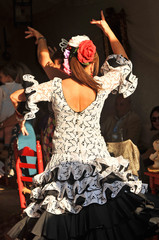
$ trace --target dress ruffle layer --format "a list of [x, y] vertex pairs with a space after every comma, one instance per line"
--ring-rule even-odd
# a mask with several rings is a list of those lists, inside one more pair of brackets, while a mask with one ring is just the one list
[[[107, 196], [108, 191], [111, 198], [115, 198], [122, 189], [125, 186], [129, 188], [131, 192], [133, 192], [137, 194], [141, 192], [145, 194], [146, 186], [148, 185], [143, 185], [141, 181], [134, 177], [130, 171], [127, 171], [128, 163], [121, 157], [119, 158], [111, 158], [112, 164], [107, 165], [105, 160], [99, 159], [94, 160], [92, 164], [82, 164], [79, 162], [63, 162], [59, 165], [47, 170], [42, 173], [35, 176], [33, 183], [33, 189], [31, 193], [31, 198], [32, 202], [25, 210], [25, 211], [29, 217], [39, 217], [40, 213], [39, 212], [41, 208], [45, 208], [47, 212], [54, 214], [63, 214], [66, 212], [70, 212], [76, 214], [80, 212], [82, 208], [91, 204], [94, 203], [102, 205], [106, 203], [108, 199]], [[119, 160], [121, 163], [123, 160], [123, 164], [119, 164]]]
[[123, 165], [119, 164], [108, 165], [104, 164], [102, 160], [98, 160], [91, 165], [78, 163], [67, 162], [48, 170], [41, 174], [35, 176], [33, 189], [31, 198], [33, 202], [25, 210], [28, 216], [15, 225], [9, 232], [9, 236], [15, 239], [53, 240], [59, 240], [63, 239], [68, 240], [80, 240], [84, 239], [89, 240], [127, 240], [128, 235], [130, 240], [138, 239], [142, 240], [145, 236], [154, 235], [158, 228], [159, 218], [159, 210], [154, 209], [154, 205], [147, 200], [140, 194], [142, 186], [140, 181], [136, 181], [133, 175], [127, 171], [127, 164]]
[[41, 214], [40, 218], [30, 218], [27, 216], [13, 227], [8, 234], [10, 237], [19, 239], [50, 240], [59, 240], [63, 239], [68, 240], [80, 240], [84, 239], [89, 240], [98, 240], [96, 239], [105, 240], [135, 240], [141, 240], [149, 236], [154, 235], [158, 228], [157, 221], [159, 224], [159, 218], [154, 217], [159, 214], [159, 210], [157, 212], [152, 203], [151, 203], [143, 197], [127, 191], [125, 186], [116, 198], [112, 199], [108, 193], [108, 202], [104, 205], [92, 204], [84, 208], [77, 214], [68, 213], [57, 215], [52, 214], [43, 210]]

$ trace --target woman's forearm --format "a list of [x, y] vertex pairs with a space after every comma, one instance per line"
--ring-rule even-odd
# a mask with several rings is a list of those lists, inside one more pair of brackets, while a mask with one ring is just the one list
[[38, 38], [37, 54], [38, 60], [40, 64], [42, 67], [46, 67], [48, 65], [53, 64], [53, 63], [50, 57], [49, 51], [47, 45], [46, 39], [42, 36]]
[[108, 38], [110, 42], [111, 47], [114, 54], [120, 54], [124, 57], [128, 59], [128, 57], [122, 45], [113, 32], [106, 21], [102, 10], [101, 13], [101, 20], [97, 20], [91, 19], [93, 20], [89, 23], [97, 25], [103, 32]]
[[124, 57], [128, 59], [128, 57], [125, 51], [125, 50], [120, 42], [115, 35], [111, 29], [108, 31], [109, 30], [105, 31], [105, 29], [103, 29], [103, 33], [108, 37], [112, 50], [114, 54], [120, 54]]

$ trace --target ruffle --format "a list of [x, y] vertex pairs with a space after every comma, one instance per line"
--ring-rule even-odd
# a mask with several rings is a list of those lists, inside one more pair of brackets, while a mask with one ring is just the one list
[[136, 88], [138, 83], [138, 79], [132, 72], [132, 62], [129, 60], [128, 60], [121, 55], [111, 54], [113, 55], [109, 55], [104, 63], [101, 68], [101, 72], [103, 75], [108, 73], [109, 71], [113, 71], [112, 70], [120, 73], [121, 80], [119, 85], [115, 90], [114, 88], [113, 92], [114, 94], [116, 90], [119, 94], [123, 94], [124, 98], [128, 97], [129, 96], [134, 92]]
[[153, 204], [143, 197], [126, 191], [125, 187], [115, 199], [110, 199], [108, 193], [108, 203], [103, 205], [92, 204], [82, 209], [79, 214], [74, 214], [68, 213], [60, 215], [56, 215], [49, 213], [44, 210], [41, 214], [40, 218], [32, 218], [26, 217], [18, 223], [9, 231], [8, 235], [14, 239], [41, 240], [50, 240], [48, 239], [57, 240], [83, 240], [81, 239], [90, 240], [128, 240], [142, 240], [153, 235], [157, 234], [159, 219], [159, 210], [155, 210]]
[[24, 119], [27, 120], [28, 120], [32, 119], [36, 117], [35, 115], [39, 110], [39, 108], [38, 108], [36, 103], [32, 102], [30, 98], [28, 97], [35, 92], [35, 91], [34, 87], [35, 88], [39, 85], [38, 81], [35, 80], [34, 76], [33, 76], [30, 74], [25, 74], [23, 77], [25, 89], [24, 89], [27, 100], [26, 105], [26, 109], [30, 110], [29, 111], [25, 113]]
[[39, 211], [43, 208], [45, 208], [47, 212], [54, 214], [62, 214], [68, 212], [76, 214], [80, 212], [82, 208], [91, 204], [94, 203], [102, 205], [107, 202], [107, 192], [109, 192], [111, 198], [115, 198], [119, 193], [125, 186], [129, 188], [131, 192], [138, 194], [139, 192], [145, 193], [148, 186], [144, 184], [134, 176], [132, 174], [130, 171], [127, 171], [128, 166], [128, 162], [121, 157], [118, 158], [110, 158], [111, 163], [106, 162], [102, 159], [98, 159], [94, 160], [91, 164], [82, 164], [79, 162], [61, 162], [61, 164], [55, 166], [47, 170], [42, 173], [35, 176], [33, 182], [33, 189], [31, 194], [31, 198], [32, 202], [25, 210], [25, 211], [29, 217], [39, 217], [40, 213]]

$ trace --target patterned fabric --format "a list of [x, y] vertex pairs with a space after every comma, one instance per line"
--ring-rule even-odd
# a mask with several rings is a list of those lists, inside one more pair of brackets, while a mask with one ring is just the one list
[[[56, 127], [53, 138], [53, 155], [44, 172], [34, 177], [34, 187], [31, 196], [33, 202], [29, 205], [25, 211], [30, 217], [40, 217], [40, 208], [44, 208], [49, 212], [55, 214], [61, 214], [68, 211], [76, 214], [85, 206], [95, 203], [102, 205], [107, 202], [107, 192], [111, 192], [111, 197], [115, 198], [124, 186], [128, 186], [133, 193], [145, 192], [146, 186], [141, 183], [130, 171], [127, 171], [128, 165], [128, 161], [121, 156], [117, 158], [111, 157], [107, 149], [104, 139], [101, 135], [99, 120], [104, 102], [110, 92], [117, 88], [122, 89], [124, 96], [129, 96], [135, 89], [137, 85], [137, 78], [131, 74], [132, 67], [130, 62], [120, 56], [113, 56], [118, 64], [122, 65], [105, 71], [104, 76], [94, 78], [101, 83], [103, 88], [97, 95], [95, 100], [86, 108], [82, 112], [77, 112], [70, 108], [64, 96], [62, 88], [62, 81], [59, 77], [45, 83], [40, 84], [30, 75], [25, 75], [23, 80], [33, 82], [35, 84], [25, 90], [27, 93], [31, 93], [28, 99], [28, 106], [32, 110], [25, 115], [25, 119], [33, 118], [38, 110], [36, 103], [40, 101], [48, 101], [52, 102], [52, 106], [55, 116]], [[130, 77], [134, 79], [130, 87], [130, 79], [127, 80], [128, 72], [128, 68]], [[104, 65], [108, 65], [108, 62]]]
[[[122, 57], [122, 55], [117, 55], [113, 54], [109, 56], [108, 57], [106, 61], [101, 68], [101, 73], [103, 73], [104, 74], [103, 79], [106, 73], [114, 75], [117, 77], [117, 72], [118, 72], [121, 84], [117, 84], [116, 80], [113, 84], [113, 81], [108, 82], [104, 81], [104, 89], [107, 88], [113, 88], [114, 92], [116, 90], [117, 91], [121, 94], [123, 94], [124, 99], [125, 98], [131, 95], [135, 90], [137, 86], [138, 82], [138, 80], [135, 75], [132, 74], [132, 62]], [[117, 85], [115, 90], [115, 83]]]
[[45, 166], [50, 160], [52, 155], [52, 140], [54, 132], [55, 126], [54, 118], [55, 117], [49, 116], [47, 124], [43, 132], [42, 138], [43, 140], [42, 144], [43, 148], [43, 154], [44, 162]]

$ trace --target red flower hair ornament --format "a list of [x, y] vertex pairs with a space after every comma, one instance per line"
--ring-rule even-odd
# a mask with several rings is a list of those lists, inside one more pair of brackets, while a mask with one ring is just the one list
[[91, 40], [86, 40], [82, 41], [79, 45], [79, 47], [77, 51], [77, 58], [81, 64], [82, 63], [84, 65], [89, 65], [89, 63], [93, 61], [95, 53], [96, 53], [96, 47]]
[[71, 38], [68, 43], [65, 39], [60, 39], [62, 40], [60, 44], [59, 45], [64, 53], [64, 64], [63, 64], [65, 72], [70, 75], [71, 73], [70, 67], [69, 64], [69, 60], [73, 57], [71, 56], [76, 56], [79, 62], [84, 65], [89, 65], [89, 63], [93, 61], [95, 53], [96, 53], [96, 48], [92, 41], [90, 40], [88, 36], [84, 35], [78, 35], [76, 36]]

